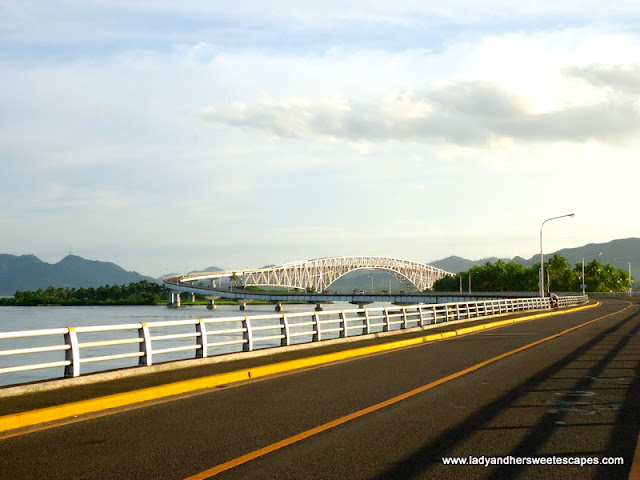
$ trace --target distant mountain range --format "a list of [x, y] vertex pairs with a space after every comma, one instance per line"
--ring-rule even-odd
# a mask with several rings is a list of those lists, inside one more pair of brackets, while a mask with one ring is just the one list
[[[584, 256], [586, 264], [596, 259], [603, 264], [609, 264], [620, 269], [627, 270], [630, 262], [632, 269], [632, 276], [640, 277], [640, 237], [614, 240], [606, 243], [593, 243], [580, 247], [564, 249], [554, 252], [545, 252], [545, 260], [556, 253], [565, 258], [571, 266], [581, 263]], [[494, 263], [500, 259], [496, 257], [491, 257], [473, 261], [455, 256], [451, 256], [444, 259], [428, 263], [431, 265], [453, 273], [464, 272], [475, 266], [480, 266], [489, 262]], [[531, 267], [535, 263], [540, 261], [540, 255], [536, 254], [529, 259], [525, 259], [521, 257], [507, 258], [501, 258], [506, 262], [513, 262], [527, 267]], [[634, 268], [639, 273], [634, 275]]]
[[[79, 288], [94, 288], [105, 285], [119, 285], [142, 281], [160, 282], [160, 280], [131, 271], [127, 271], [113, 263], [85, 259], [74, 255], [68, 255], [56, 264], [49, 264], [32, 255], [19, 256], [0, 253], [0, 295], [12, 295], [17, 291], [44, 289], [49, 286]], [[580, 264], [584, 256], [586, 264], [596, 258], [601, 264], [609, 264], [627, 271], [630, 261], [634, 278], [640, 277], [640, 238], [628, 238], [597, 244], [593, 243], [580, 247], [560, 250], [556, 252], [545, 252], [545, 259], [557, 253], [567, 259], [570, 265]], [[404, 288], [398, 281], [382, 271], [370, 270], [360, 270], [338, 280], [331, 286], [331, 290], [347, 292], [354, 288], [358, 288], [367, 292], [388, 289], [395, 291]], [[451, 256], [428, 264], [453, 273], [466, 271], [474, 266], [499, 261], [496, 256], [473, 261], [455, 256]], [[540, 260], [538, 253], [529, 259], [517, 257], [511, 259], [503, 258], [504, 262], [513, 262], [529, 267]], [[217, 271], [221, 268], [212, 266], [198, 271]]]
[[49, 264], [32, 255], [26, 255], [18, 256], [6, 254], [0, 254], [0, 295], [12, 295], [17, 291], [34, 291], [40, 288], [45, 289], [50, 286], [59, 287], [82, 288], [94, 288], [105, 285], [119, 285], [137, 282], [145, 280], [157, 283], [156, 279], [133, 272], [127, 271], [112, 263], [85, 259], [74, 255], [68, 255], [56, 264]]

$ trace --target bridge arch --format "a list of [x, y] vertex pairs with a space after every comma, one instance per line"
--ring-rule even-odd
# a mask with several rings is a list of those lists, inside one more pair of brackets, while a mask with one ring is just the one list
[[[343, 273], [332, 281], [326, 288], [330, 289], [331, 286], [343, 277], [359, 270], [374, 270], [384, 272], [388, 274], [404, 286], [407, 292], [419, 292], [418, 288], [408, 277], [397, 271], [391, 269], [379, 267], [359, 267]], [[323, 290], [318, 290], [316, 291], [320, 292]]]
[[418, 291], [423, 291], [431, 288], [436, 280], [454, 274], [426, 264], [388, 257], [362, 256], [347, 256], [315, 259], [302, 261], [261, 269], [242, 272], [237, 272], [245, 286], [275, 286], [288, 288], [311, 289], [320, 292], [326, 289], [339, 278], [353, 271], [363, 269], [377, 269], [387, 271], [404, 284]]

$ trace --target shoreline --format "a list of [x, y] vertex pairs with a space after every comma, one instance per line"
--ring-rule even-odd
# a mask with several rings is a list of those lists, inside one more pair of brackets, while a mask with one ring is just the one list
[[[94, 303], [82, 303], [78, 302], [58, 303], [40, 303], [36, 304], [20, 303], [5, 303], [0, 301], [0, 308], [5, 307], [81, 307], [104, 306], [162, 306], [167, 307], [169, 302], [151, 303], [120, 303], [116, 302]], [[208, 301], [199, 301], [195, 302], [181, 302], [181, 307], [196, 306], [208, 306]], [[231, 300], [225, 301], [216, 301], [215, 305], [241, 305], [238, 301]], [[279, 302], [273, 302], [260, 300], [250, 302], [254, 305], [277, 305]], [[315, 302], [301, 301], [289, 301], [280, 303], [292, 305], [315, 304]]]

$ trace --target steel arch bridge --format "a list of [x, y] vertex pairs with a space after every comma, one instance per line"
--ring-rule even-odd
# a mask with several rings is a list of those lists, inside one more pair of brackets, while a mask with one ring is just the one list
[[265, 286], [304, 289], [308, 289], [320, 292], [324, 291], [339, 278], [353, 271], [361, 269], [378, 269], [386, 271], [407, 286], [408, 290], [424, 291], [431, 288], [436, 280], [454, 274], [426, 264], [387, 257], [365, 256], [346, 256], [305, 260], [266, 268], [240, 271], [215, 272], [191, 274], [180, 278], [182, 282], [187, 282], [226, 277], [230, 277], [244, 286]]

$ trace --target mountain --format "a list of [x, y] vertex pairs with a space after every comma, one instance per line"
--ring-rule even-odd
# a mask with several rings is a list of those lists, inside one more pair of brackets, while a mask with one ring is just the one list
[[[206, 272], [211, 272], [222, 271], [224, 270], [220, 268], [215, 266], [210, 266], [210, 267], [203, 269], [198, 269], [188, 272], [188, 274]], [[163, 276], [156, 279], [157, 282], [162, 283], [163, 279], [163, 278], [173, 276], [180, 275], [184, 275], [184, 272], [172, 272], [168, 273], [165, 273]]]
[[359, 289], [367, 293], [380, 293], [380, 291], [385, 290], [393, 292], [397, 292], [403, 290], [408, 290], [408, 287], [399, 282], [398, 280], [386, 272], [381, 270], [371, 269], [361, 269], [349, 273], [338, 279], [330, 285], [329, 289], [331, 292], [346, 293], [350, 293], [355, 289]]
[[[127, 271], [112, 263], [85, 259], [78, 256], [69, 255], [56, 264], [49, 264], [32, 255], [20, 255], [0, 254], [0, 295], [12, 295], [17, 291], [44, 289], [49, 286], [60, 287], [85, 288], [116, 284], [121, 285], [145, 280], [155, 282], [159, 280], [133, 272]], [[632, 275], [636, 278], [640, 277], [640, 238], [616, 239], [606, 243], [591, 243], [582, 247], [562, 249], [556, 252], [545, 252], [546, 259], [557, 253], [566, 259], [572, 267], [582, 262], [582, 257], [588, 263], [595, 259], [604, 264], [610, 264], [619, 269], [627, 270], [631, 264]], [[396, 279], [383, 272], [374, 270], [356, 271], [340, 280], [330, 288], [339, 291], [351, 291], [354, 287], [369, 292], [372, 288], [372, 276], [375, 291], [391, 288], [393, 291], [404, 288]], [[490, 257], [478, 260], [469, 260], [456, 256], [451, 256], [444, 259], [427, 263], [452, 273], [465, 272], [474, 266], [497, 262], [499, 257]], [[539, 253], [528, 259], [518, 257], [501, 259], [506, 262], [513, 262], [529, 267], [540, 260]], [[212, 266], [199, 271], [218, 271], [218, 267]]]
[[203, 270], [199, 270], [198, 272], [210, 272], [223, 271], [223, 269], [215, 266], [211, 266]]
[[18, 256], [6, 254], [0, 254], [0, 295], [12, 295], [17, 291], [34, 291], [40, 288], [45, 289], [50, 286], [56, 287], [86, 288], [117, 284], [119, 285], [137, 282], [144, 280], [156, 282], [153, 278], [141, 275], [136, 272], [129, 272], [112, 263], [85, 259], [74, 255], [68, 255], [55, 265], [44, 262], [33, 255], [26, 255]]
[[[618, 269], [628, 270], [630, 262], [632, 271], [632, 275], [639, 278], [640, 274], [634, 274], [634, 270], [640, 273], [640, 238], [616, 239], [606, 243], [591, 243], [581, 247], [562, 249], [555, 252], [545, 252], [545, 260], [556, 254], [566, 258], [570, 265], [582, 264], [583, 256], [586, 264], [596, 259], [602, 264], [610, 264]], [[492, 257], [474, 261], [455, 256], [451, 256], [444, 259], [428, 263], [433, 266], [453, 273], [464, 272], [477, 265], [481, 266], [489, 262], [494, 264], [499, 258]], [[534, 263], [541, 261], [539, 253], [527, 259], [518, 256], [511, 259], [501, 258], [506, 262], [513, 262], [530, 268]]]
[[[455, 273], [467, 271], [475, 266], [484, 265], [487, 263], [494, 263], [499, 259], [495, 257], [491, 257], [474, 261], [455, 256], [451, 256], [444, 259], [427, 263], [432, 266], [449, 272]], [[508, 261], [510, 260], [502, 259]]]

